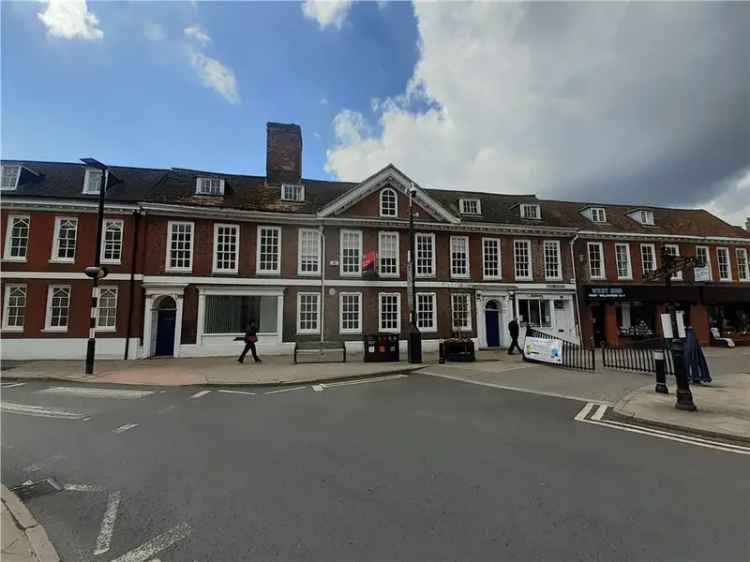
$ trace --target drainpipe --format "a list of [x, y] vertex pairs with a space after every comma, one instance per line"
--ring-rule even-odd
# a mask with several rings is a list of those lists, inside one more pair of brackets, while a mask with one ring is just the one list
[[574, 249], [574, 245], [580, 236], [577, 233], [569, 242], [570, 251], [574, 282], [575, 282], [574, 304], [574, 308], [576, 319], [576, 333], [582, 347], [583, 343], [580, 323], [581, 321], [580, 305], [579, 290], [579, 286], [576, 267], [576, 262]]
[[134, 223], [133, 232], [130, 270], [129, 289], [129, 302], [128, 317], [124, 355], [124, 360], [128, 360], [131, 335], [132, 318], [134, 306], [135, 272], [136, 266], [135, 262], [138, 249], [138, 228], [140, 221], [141, 214], [139, 210], [133, 212]]
[[321, 305], [320, 328], [320, 341], [322, 344], [325, 340], [325, 334], [324, 330], [325, 324], [325, 271], [326, 267], [325, 248], [325, 240], [324, 225], [320, 225], [319, 230], [320, 234], [321, 250], [320, 254], [321, 256], [321, 299], [320, 301]]

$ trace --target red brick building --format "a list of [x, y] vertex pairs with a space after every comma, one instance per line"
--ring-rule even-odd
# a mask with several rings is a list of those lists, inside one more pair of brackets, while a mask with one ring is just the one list
[[[99, 357], [126, 357], [225, 355], [238, 352], [236, 338], [251, 319], [258, 323], [260, 352], [290, 352], [297, 339], [345, 340], [351, 349], [361, 349], [364, 333], [397, 333], [405, 343], [409, 306], [407, 299], [409, 178], [391, 164], [358, 184], [301, 178], [302, 135], [298, 126], [269, 123], [266, 176], [250, 176], [181, 169], [108, 168], [102, 262], [111, 271], [101, 284], [97, 332]], [[655, 225], [639, 225], [624, 207], [602, 206], [607, 216], [602, 224], [592, 222], [588, 209], [578, 204], [540, 200], [532, 195], [505, 195], [416, 187], [414, 202], [416, 214], [417, 319], [427, 349], [435, 348], [439, 340], [459, 331], [474, 338], [481, 347], [507, 345], [507, 322], [515, 315], [534, 327], [569, 340], [590, 342], [601, 325], [612, 341], [627, 331], [621, 307], [608, 300], [592, 302], [589, 289], [600, 286], [640, 288], [638, 244], [678, 243], [681, 255], [691, 254], [695, 244], [709, 247], [714, 282], [703, 282], [700, 296], [686, 295], [692, 321], [700, 324], [699, 334], [707, 334], [710, 313], [738, 324], [749, 290], [747, 257], [750, 235], [702, 211], [652, 210]], [[2, 161], [2, 353], [4, 358], [83, 358], [88, 334], [90, 283], [82, 270], [94, 263], [98, 190], [101, 177], [83, 164], [24, 161]], [[632, 281], [616, 277], [615, 247], [626, 239], [631, 246]], [[603, 276], [590, 277], [589, 242], [602, 243]], [[681, 284], [687, 292], [698, 290], [688, 279]], [[729, 266], [732, 281], [722, 280]]]

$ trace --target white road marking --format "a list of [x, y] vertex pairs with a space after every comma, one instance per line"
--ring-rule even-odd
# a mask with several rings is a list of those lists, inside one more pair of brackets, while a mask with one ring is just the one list
[[86, 414], [63, 410], [38, 406], [8, 402], [4, 401], [0, 403], [0, 409], [5, 413], [25, 415], [37, 417], [41, 417], [74, 420], [80, 420], [86, 417]]
[[395, 375], [391, 375], [379, 377], [374, 377], [329, 383], [323, 383], [319, 385], [324, 389], [345, 386], [369, 383], [375, 383], [398, 379], [407, 377], [407, 375], [401, 374], [397, 374]]
[[125, 424], [113, 430], [114, 433], [119, 434], [139, 426], [139, 424]]
[[105, 490], [102, 486], [83, 484], [64, 484], [64, 490], [68, 491], [83, 492], [102, 492]]
[[200, 398], [210, 393], [212, 391], [210, 390], [204, 390], [197, 392], [191, 396], [190, 395], [190, 399], [195, 399]]
[[666, 431], [628, 424], [612, 420], [599, 421], [605, 412], [598, 409], [590, 418], [585, 419], [595, 404], [589, 403], [575, 416], [575, 420], [580, 422], [599, 426], [673, 441], [722, 451], [746, 455], [750, 455], [750, 447], [746, 447], [704, 439], [699, 437], [687, 436]]
[[128, 399], [140, 399], [155, 393], [152, 391], [147, 391], [116, 389], [93, 388], [71, 387], [51, 387], [37, 392], [44, 394], [69, 395], [75, 395], [84, 397], [99, 398]]
[[256, 395], [256, 393], [252, 392], [245, 391], [229, 390], [218, 390], [218, 392], [231, 394], [248, 395]]
[[591, 417], [592, 420], [599, 421], [603, 418], [602, 417], [606, 411], [607, 407], [606, 405], [599, 405], [596, 411]]
[[313, 385], [312, 388], [315, 392], [320, 392], [324, 390], [324, 386], [320, 384], [316, 384], [318, 385]]
[[25, 385], [27, 383], [22, 382], [18, 382], [16, 383], [2, 383], [0, 386], [4, 389], [8, 389], [17, 387]]
[[96, 541], [96, 546], [94, 551], [94, 555], [99, 555], [109, 551], [112, 536], [117, 516], [118, 509], [121, 498], [121, 493], [117, 491], [109, 494], [106, 510], [102, 522], [100, 531]]
[[148, 541], [142, 545], [113, 560], [112, 562], [145, 562], [152, 559], [153, 555], [188, 537], [192, 531], [190, 527], [186, 522], [181, 524]]
[[300, 387], [284, 388], [280, 389], [266, 392], [264, 394], [268, 395], [269, 394], [273, 394], [287, 392], [298, 390], [302, 390], [308, 388], [305, 386], [298, 386]]
[[583, 402], [591, 402], [595, 404], [602, 404], [612, 406], [612, 403], [604, 400], [599, 400], [586, 397], [534, 390], [520, 387], [509, 386], [486, 382], [479, 381], [438, 373], [431, 372], [422, 370], [418, 372], [421, 374], [454, 380], [471, 384], [490, 387], [499, 389], [558, 398]]

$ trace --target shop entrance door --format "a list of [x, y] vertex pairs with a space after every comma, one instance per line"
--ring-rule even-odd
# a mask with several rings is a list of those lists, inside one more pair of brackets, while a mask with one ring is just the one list
[[591, 311], [593, 336], [594, 340], [594, 345], [598, 348], [602, 343], [606, 341], [605, 328], [605, 314], [604, 305], [600, 304], [592, 304], [590, 307]]

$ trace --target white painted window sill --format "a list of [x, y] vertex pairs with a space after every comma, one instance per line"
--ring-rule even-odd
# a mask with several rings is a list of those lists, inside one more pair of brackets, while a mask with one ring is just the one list
[[2, 328], [2, 333], [23, 333], [24, 329], [23, 327], [4, 327], [6, 328]]
[[48, 262], [51, 263], [72, 264], [75, 263], [75, 259], [71, 259], [65, 258], [66, 259], [60, 258], [52, 258]]
[[42, 330], [42, 333], [67, 333], [67, 327], [63, 328], [46, 328]]
[[24, 257], [2, 257], [2, 262], [22, 263], [26, 263], [28, 258]]

